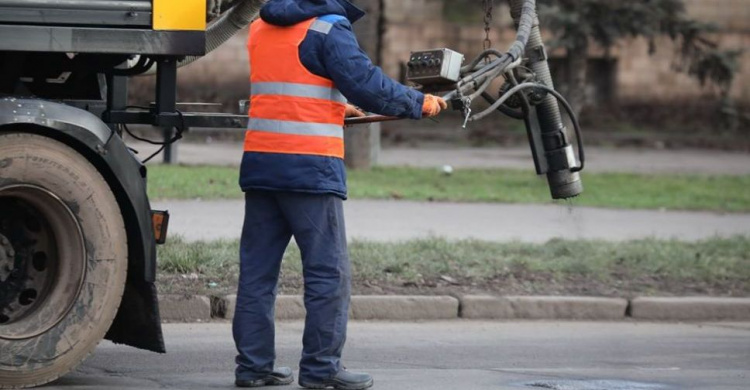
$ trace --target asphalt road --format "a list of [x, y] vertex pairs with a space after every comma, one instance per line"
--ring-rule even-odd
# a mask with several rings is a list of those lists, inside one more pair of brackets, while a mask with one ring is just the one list
[[[381, 241], [395, 241], [436, 236], [451, 239], [476, 239], [499, 241], [545, 242], [553, 238], [578, 239], [598, 239], [618, 241], [653, 237], [667, 239], [696, 240], [716, 236], [750, 235], [750, 214], [723, 214], [696, 212], [620, 210], [550, 205], [529, 205], [426, 203], [399, 201], [350, 200], [344, 203], [348, 238]], [[163, 201], [152, 204], [155, 209], [169, 210], [171, 214], [169, 233], [180, 235], [189, 240], [239, 239], [244, 215], [244, 201]]]
[[[374, 375], [378, 390], [464, 390], [487, 389], [502, 390], [539, 389], [578, 390], [693, 390], [746, 390], [750, 385], [750, 323], [703, 325], [631, 323], [471, 322], [454, 321], [430, 323], [351, 323], [344, 362], [351, 370], [364, 370]], [[232, 389], [234, 351], [230, 324], [222, 324], [165, 325], [168, 354], [158, 355], [104, 342], [78, 370], [46, 388], [50, 390], [123, 389]], [[302, 323], [282, 323], [277, 325], [277, 364], [295, 367], [300, 351]], [[281, 388], [297, 389], [296, 385]]]

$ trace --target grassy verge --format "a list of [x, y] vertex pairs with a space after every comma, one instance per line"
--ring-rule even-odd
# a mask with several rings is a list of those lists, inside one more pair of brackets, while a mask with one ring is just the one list
[[[750, 295], [750, 236], [724, 239], [711, 239], [692, 243], [663, 240], [642, 240], [623, 242], [553, 240], [545, 244], [501, 243], [478, 241], [452, 241], [436, 238], [395, 243], [353, 242], [350, 246], [350, 255], [354, 270], [353, 281], [355, 294], [452, 294], [485, 292], [508, 294], [572, 294], [618, 296], [650, 294]], [[238, 259], [238, 241], [188, 242], [177, 239], [159, 249], [159, 287], [163, 292], [182, 293], [224, 294], [235, 292], [239, 272]], [[298, 249], [293, 244], [286, 252], [282, 267], [281, 292], [292, 293], [301, 291], [302, 276]]]
[[[527, 171], [495, 169], [461, 169], [448, 177], [434, 169], [396, 167], [349, 172], [350, 197], [354, 199], [398, 199], [422, 201], [489, 202], [516, 203], [551, 203], [546, 181]], [[727, 212], [750, 212], [750, 176], [654, 175], [632, 174], [604, 174], [590, 173], [584, 175], [585, 194], [572, 201], [575, 205], [635, 209], [663, 209], [700, 210]], [[149, 194], [156, 199], [236, 199], [242, 196], [237, 183], [238, 173], [236, 168], [203, 166], [199, 167], [171, 166], [155, 166], [150, 168]]]

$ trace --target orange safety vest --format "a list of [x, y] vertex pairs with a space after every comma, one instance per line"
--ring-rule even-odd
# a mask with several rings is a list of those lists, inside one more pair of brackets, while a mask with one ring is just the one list
[[245, 140], [245, 152], [251, 152], [314, 155], [344, 158], [343, 129], [347, 99], [335, 88], [332, 80], [315, 75], [305, 68], [300, 59], [299, 48], [309, 30], [327, 34], [333, 26], [329, 23], [315, 18], [287, 27], [281, 27], [269, 24], [259, 19], [251, 25], [248, 49], [250, 60], [250, 71], [251, 91], [248, 129]]

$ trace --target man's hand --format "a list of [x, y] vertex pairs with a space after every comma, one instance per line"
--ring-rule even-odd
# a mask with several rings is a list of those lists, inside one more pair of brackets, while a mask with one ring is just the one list
[[365, 113], [360, 110], [355, 106], [350, 104], [346, 104], [346, 110], [345, 114], [346, 118], [357, 117], [365, 117], [366, 115]]
[[422, 112], [424, 117], [432, 117], [436, 116], [443, 110], [448, 109], [448, 104], [443, 98], [429, 94], [425, 94], [424, 103]]

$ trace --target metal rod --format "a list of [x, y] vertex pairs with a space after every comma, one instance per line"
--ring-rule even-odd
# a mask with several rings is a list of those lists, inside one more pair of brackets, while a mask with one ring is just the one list
[[354, 117], [345, 119], [345, 125], [347, 126], [374, 123], [392, 121], [400, 120], [404, 118], [390, 116], [376, 115], [369, 115], [364, 117]]
[[[403, 119], [407, 119], [393, 116], [373, 115], [369, 115], [364, 117], [354, 117], [345, 119], [345, 126], [364, 124], [380, 122], [394, 121]], [[457, 93], [453, 91], [441, 97], [447, 101], [451, 100]]]

